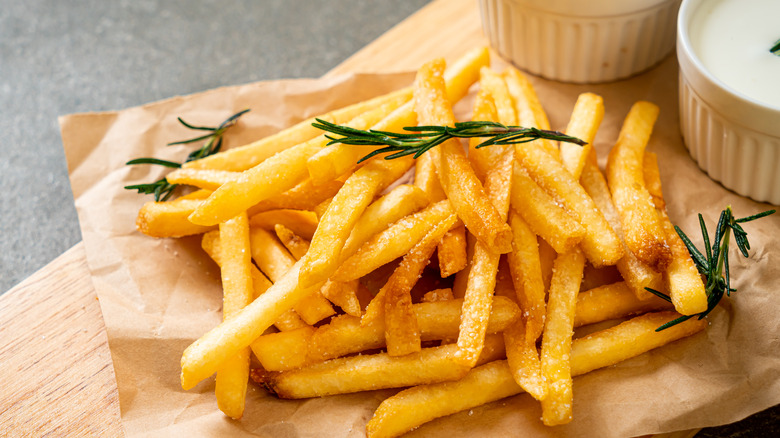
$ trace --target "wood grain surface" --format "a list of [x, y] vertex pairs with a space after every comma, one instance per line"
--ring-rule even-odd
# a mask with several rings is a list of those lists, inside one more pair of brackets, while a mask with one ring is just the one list
[[[0, 436], [123, 436], [120, 411], [114, 374], [103, 319], [87, 266], [83, 244], [79, 243], [13, 289], [0, 297], [0, 361], [4, 369], [0, 381]], [[468, 49], [488, 42], [481, 32], [477, 0], [438, 0], [425, 7], [332, 70], [328, 75], [352, 72], [389, 72], [415, 69], [434, 55], [454, 59]], [[691, 437], [696, 431], [688, 431], [663, 436]]]

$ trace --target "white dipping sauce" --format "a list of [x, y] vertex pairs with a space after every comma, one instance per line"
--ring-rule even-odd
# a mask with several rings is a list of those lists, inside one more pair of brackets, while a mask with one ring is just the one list
[[721, 81], [740, 93], [771, 106], [780, 107], [780, 57], [768, 51], [780, 37], [780, 0], [711, 0], [702, 3], [691, 23], [690, 36], [693, 49], [708, 71]]

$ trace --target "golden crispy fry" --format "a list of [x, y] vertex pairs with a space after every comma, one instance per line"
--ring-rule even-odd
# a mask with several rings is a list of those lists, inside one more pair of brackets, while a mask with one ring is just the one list
[[518, 120], [512, 97], [507, 86], [507, 84], [503, 76], [494, 72], [487, 67], [483, 67], [480, 71], [480, 85], [491, 97], [495, 105], [498, 122], [510, 126], [518, 125]]
[[676, 311], [684, 315], [691, 315], [703, 312], [708, 308], [707, 295], [703, 281], [685, 245], [677, 233], [666, 212], [665, 205], [661, 188], [660, 174], [655, 154], [645, 153], [644, 179], [647, 185], [653, 188], [652, 196], [668, 244], [672, 253], [672, 258], [664, 274], [665, 284]]
[[[501, 155], [506, 148], [498, 145], [476, 148], [486, 139], [482, 138], [473, 138], [469, 140], [469, 148], [468, 157], [474, 171], [478, 178], [483, 182], [488, 172], [500, 158]], [[474, 121], [498, 121], [497, 109], [488, 91], [481, 87], [475, 98], [473, 113], [472, 117]]]
[[566, 209], [577, 219], [586, 231], [580, 245], [587, 258], [595, 267], [599, 267], [616, 264], [623, 254], [623, 248], [617, 235], [580, 184], [562, 165], [546, 152], [530, 143], [515, 145], [515, 157], [537, 183], [565, 205]]
[[360, 285], [358, 280], [354, 280], [347, 282], [342, 282], [327, 280], [320, 291], [321, 294], [330, 301], [338, 306], [346, 313], [350, 315], [360, 317], [362, 313], [362, 307], [358, 295]]
[[546, 322], [542, 341], [541, 356], [541, 370], [548, 387], [547, 397], [542, 400], [543, 422], [549, 426], [568, 423], [572, 417], [572, 384], [570, 368], [570, 358], [576, 300], [582, 278], [585, 258], [579, 248], [569, 253], [561, 254], [556, 259], [550, 288]]
[[623, 256], [616, 265], [619, 271], [629, 286], [639, 299], [646, 299], [653, 295], [644, 288], [648, 287], [657, 290], [662, 286], [662, 275], [640, 261], [632, 251], [627, 246], [619, 216], [612, 200], [606, 180], [596, 164], [595, 150], [592, 150], [589, 158], [584, 165], [580, 181], [581, 185], [593, 199], [599, 209], [618, 235], [624, 248]]
[[[415, 387], [404, 390], [382, 402], [366, 427], [368, 438], [395, 437], [434, 419], [472, 408], [522, 392], [521, 388], [515, 383], [506, 361], [496, 361], [472, 370], [463, 378], [457, 381]], [[706, 322], [692, 319], [661, 332], [655, 332], [655, 328], [667, 321], [674, 318], [675, 314], [669, 311], [641, 316], [604, 331], [595, 333], [585, 338], [574, 340], [572, 344], [572, 375], [577, 376], [599, 368], [606, 367], [696, 333], [704, 329]]]
[[541, 373], [541, 364], [535, 341], [530, 341], [526, 333], [526, 324], [523, 318], [519, 318], [508, 327], [503, 333], [508, 364], [515, 382], [537, 400], [544, 400], [547, 395], [547, 384]]
[[[311, 177], [318, 182], [331, 180], [346, 173], [355, 166], [358, 160], [373, 150], [369, 147], [358, 147], [340, 144], [336, 144], [322, 150], [311, 157], [307, 163]], [[468, 89], [478, 78], [480, 68], [489, 64], [489, 53], [485, 47], [470, 51], [444, 72], [444, 79], [447, 85], [447, 95], [450, 102], [457, 102], [466, 94]], [[402, 127], [417, 126], [417, 119], [413, 103], [409, 102], [399, 108], [377, 124], [371, 129], [393, 132], [402, 132]]]
[[180, 237], [204, 233], [216, 228], [216, 226], [205, 226], [192, 224], [187, 218], [203, 201], [202, 199], [184, 199], [180, 198], [173, 201], [159, 202], [146, 202], [139, 211], [136, 221], [136, 225], [139, 231], [146, 235], [153, 237]]
[[[292, 188], [309, 177], [306, 160], [325, 146], [329, 140], [324, 134], [318, 137], [285, 150], [263, 161], [257, 165], [243, 172], [238, 179], [224, 184], [218, 189], [193, 212], [189, 219], [194, 223], [205, 225], [216, 224], [232, 216], [237, 212], [249, 209], [252, 206]], [[407, 100], [406, 96], [401, 95], [389, 100], [389, 101], [350, 120], [347, 126], [357, 129], [365, 129], [375, 124]]]
[[405, 173], [413, 163], [411, 156], [395, 160], [372, 160], [349, 177], [342, 188], [334, 197], [320, 221], [312, 240], [309, 250], [303, 260], [300, 282], [305, 287], [328, 279], [337, 270], [341, 251], [351, 231], [363, 212], [377, 194]]
[[650, 195], [645, 186], [642, 167], [643, 155], [659, 111], [658, 107], [648, 102], [637, 102], [632, 107], [625, 120], [616, 144], [610, 152], [607, 164], [606, 175], [615, 206], [619, 214], [627, 245], [639, 260], [659, 272], [665, 270], [671, 260], [672, 255]]
[[[489, 200], [481, 183], [472, 169], [459, 141], [451, 139], [434, 148], [440, 150], [440, 158], [438, 162], [434, 161], [444, 191], [461, 219], [469, 230], [493, 252], [504, 253], [511, 251], [511, 231]], [[415, 106], [420, 124], [426, 125], [431, 124], [452, 126], [455, 122], [451, 107], [447, 99], [445, 85], [441, 76], [444, 62], [440, 60], [425, 64], [419, 69], [415, 87]]]
[[[244, 171], [281, 152], [296, 145], [303, 143], [321, 135], [322, 131], [312, 126], [316, 118], [309, 118], [289, 128], [267, 137], [244, 146], [235, 148], [198, 160], [185, 163], [184, 168], [197, 169], [216, 169], [234, 171]], [[344, 124], [364, 113], [395, 99], [404, 98], [409, 99], [412, 92], [411, 88], [405, 88], [391, 93], [335, 110], [316, 117], [337, 124]]]
[[553, 247], [556, 251], [561, 253], [569, 251], [577, 245], [583, 238], [586, 230], [544, 190], [531, 178], [522, 166], [515, 164], [513, 169], [511, 203], [513, 210], [518, 213], [529, 226], [533, 232], [541, 237]]
[[239, 172], [209, 169], [197, 169], [179, 168], [167, 174], [165, 178], [169, 183], [174, 184], [189, 185], [208, 190], [215, 190], [224, 183], [235, 180], [240, 176]]
[[[440, 347], [426, 348], [416, 353], [395, 357], [382, 353], [371, 355], [362, 355], [335, 359], [303, 368], [279, 373], [253, 370], [251, 377], [279, 397], [295, 399], [349, 393], [368, 390], [402, 387], [437, 382], [455, 380], [466, 374], [469, 370], [453, 358], [456, 349], [456, 345], [445, 345]], [[503, 357], [502, 341], [501, 337], [488, 337], [489, 347], [480, 359], [482, 363]]]
[[[511, 66], [504, 71], [503, 75], [506, 81], [509, 92], [513, 99], [519, 124], [528, 127], [534, 127], [545, 130], [549, 130], [550, 126], [548, 118], [534, 89], [528, 78], [515, 68]], [[546, 140], [537, 140], [532, 143], [541, 147], [549, 153], [554, 159], [559, 159], [559, 154], [557, 146], [554, 141]]]
[[361, 246], [359, 250], [343, 262], [341, 266], [333, 276], [333, 280], [348, 281], [362, 277], [377, 268], [405, 254], [418, 242], [438, 223], [450, 216], [454, 211], [449, 201], [445, 200], [432, 205], [419, 212], [401, 219], [383, 231], [375, 235]]
[[316, 214], [310, 211], [282, 209], [284, 210], [271, 210], [258, 213], [250, 217], [250, 225], [270, 231], [275, 229], [276, 225], [280, 224], [302, 238], [311, 239], [318, 225]]
[[578, 294], [574, 322], [575, 327], [647, 312], [661, 310], [666, 310], [672, 307], [668, 302], [654, 296], [644, 300], [638, 299], [625, 281], [602, 286], [582, 292]]
[[216, 372], [225, 360], [249, 345], [256, 339], [282, 315], [302, 299], [316, 292], [320, 285], [309, 288], [298, 287], [299, 262], [263, 294], [229, 320], [225, 321], [192, 344], [184, 351], [181, 363], [182, 369], [181, 380], [183, 389], [190, 389], [202, 380]]
[[296, 234], [291, 230], [282, 224], [278, 223], [274, 226], [274, 230], [278, 239], [296, 260], [298, 260], [304, 256], [309, 247], [309, 241]]
[[603, 99], [599, 96], [592, 93], [584, 93], [579, 95], [574, 107], [571, 118], [565, 132], [568, 135], [583, 139], [587, 144], [582, 146], [565, 142], [559, 144], [561, 160], [565, 168], [573, 175], [575, 180], [579, 179], [590, 152], [593, 148], [592, 144], [604, 115]]
[[441, 278], [445, 278], [457, 273], [464, 269], [468, 262], [467, 257], [466, 229], [465, 226], [458, 226], [447, 232], [442, 238], [438, 245], [438, 257], [440, 273]]
[[545, 320], [546, 308], [546, 291], [542, 273], [537, 237], [519, 215], [513, 212], [510, 216], [510, 222], [514, 235], [514, 251], [510, 253], [507, 258], [517, 299], [525, 315], [525, 325], [524, 331], [527, 338], [525, 344], [535, 344], [543, 329]]
[[[253, 300], [253, 288], [250, 268], [252, 264], [250, 253], [249, 230], [248, 218], [245, 212], [219, 225], [221, 254], [220, 263], [223, 292], [223, 320], [231, 318]], [[244, 409], [246, 390], [248, 381], [250, 352], [249, 348], [242, 348], [236, 355], [229, 357], [217, 372], [215, 391], [218, 405], [221, 411], [233, 419], [238, 419], [242, 417]]]
[[[361, 325], [360, 318], [347, 315], [342, 315], [333, 318], [330, 323], [319, 327], [314, 331], [305, 332], [301, 330], [268, 334], [262, 336], [252, 343], [252, 348], [266, 371], [284, 371], [367, 350], [382, 348], [386, 346], [383, 319], [378, 319], [375, 323], [368, 325]], [[413, 304], [412, 308], [415, 314], [423, 341], [441, 340], [457, 336], [463, 299], [452, 300]], [[488, 334], [500, 333], [513, 321], [519, 317], [519, 308], [510, 300], [503, 297], [494, 297], [488, 324]], [[295, 351], [296, 357], [292, 358], [288, 351]]]
[[[203, 250], [219, 265], [221, 265], [221, 251], [219, 234], [219, 230], [214, 230], [204, 234], [201, 242]], [[288, 331], [309, 326], [291, 309], [280, 316], [273, 324], [281, 331]], [[264, 293], [272, 284], [254, 264], [250, 264], [250, 271], [252, 279], [253, 291], [253, 300]]]
[[[286, 276], [290, 269], [297, 264], [295, 260], [276, 238], [263, 228], [252, 228], [250, 232], [251, 250], [252, 258], [260, 269], [275, 283]], [[295, 311], [309, 324], [314, 324], [335, 313], [335, 311], [328, 301], [317, 292], [303, 298], [294, 304]]]
[[385, 229], [391, 224], [405, 216], [417, 212], [428, 204], [428, 200], [424, 192], [412, 185], [399, 185], [388, 193], [375, 201], [367, 207], [353, 228], [339, 257], [343, 260], [355, 253], [366, 241], [379, 232]]

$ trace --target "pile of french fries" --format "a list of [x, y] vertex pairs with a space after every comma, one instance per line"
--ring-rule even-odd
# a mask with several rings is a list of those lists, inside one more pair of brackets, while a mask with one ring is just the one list
[[[170, 202], [148, 202], [138, 214], [138, 229], [154, 238], [202, 234], [202, 248], [221, 267], [225, 320], [188, 347], [182, 356], [181, 386], [187, 390], [216, 373], [216, 400], [226, 416], [241, 418], [249, 379], [282, 398], [307, 398], [385, 388], [408, 388], [383, 401], [366, 427], [370, 437], [397, 436], [431, 420], [525, 391], [540, 402], [545, 425], [560, 425], [572, 420], [572, 377], [616, 363], [702, 330], [706, 322], [694, 318], [663, 331], [654, 330], [675, 317], [705, 311], [708, 302], [702, 280], [666, 214], [656, 157], [645, 149], [659, 111], [653, 103], [639, 102], [632, 107], [608, 160], [605, 174], [598, 168], [593, 142], [604, 112], [601, 97], [585, 92], [577, 100], [565, 133], [586, 140], [586, 146], [542, 140], [505, 146], [476, 147], [483, 140], [472, 139], [467, 147], [457, 139], [446, 141], [415, 160], [409, 156], [387, 161], [378, 156], [356, 165], [372, 148], [327, 144], [329, 140], [307, 120], [267, 138], [187, 164], [166, 176], [170, 183], [192, 185], [200, 189]], [[452, 106], [478, 81], [472, 119], [548, 129], [550, 124], [529, 80], [513, 67], [500, 73], [490, 70], [488, 49], [476, 49], [445, 70], [442, 59], [423, 64], [412, 87], [318, 116], [322, 119], [354, 128], [401, 132], [404, 126], [455, 124]], [[608, 320], [623, 322], [574, 340], [574, 328]], [[646, 286], [670, 294], [674, 306], [646, 292]]]

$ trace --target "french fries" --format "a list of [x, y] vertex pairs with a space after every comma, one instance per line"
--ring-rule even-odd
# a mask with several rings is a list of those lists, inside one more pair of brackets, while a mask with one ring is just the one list
[[671, 261], [672, 253], [666, 241], [664, 232], [650, 195], [644, 183], [643, 170], [643, 155], [659, 111], [658, 107], [648, 102], [639, 102], [633, 105], [625, 120], [617, 142], [610, 152], [606, 170], [607, 178], [614, 202], [619, 214], [627, 246], [636, 256], [641, 261], [659, 272], [663, 272]]
[[[358, 164], [357, 159], [382, 146], [371, 143], [367, 150], [344, 144], [325, 145], [331, 140], [306, 121], [257, 142], [190, 163], [168, 175], [169, 181], [202, 189], [173, 201], [145, 204], [137, 216], [138, 230], [153, 237], [177, 237], [202, 234], [201, 247], [221, 268], [224, 320], [183, 351], [180, 383], [185, 390], [216, 373], [216, 397], [219, 408], [233, 419], [242, 417], [247, 381], [251, 379], [281, 398], [296, 399], [379, 389], [410, 387], [383, 401], [366, 427], [369, 437], [395, 436], [439, 417], [525, 391], [540, 402], [544, 425], [567, 424], [574, 414], [572, 377], [619, 362], [702, 330], [706, 322], [693, 318], [656, 333], [656, 328], [680, 316], [703, 312], [708, 304], [700, 276], [668, 218], [656, 157], [645, 150], [658, 110], [651, 104], [638, 102], [629, 114], [609, 158], [605, 179], [598, 166], [593, 142], [604, 114], [602, 98], [592, 93], [581, 94], [565, 132], [585, 140], [585, 147], [542, 139], [476, 149], [486, 138], [437, 140], [416, 160], [409, 154], [388, 160], [378, 156]], [[401, 131], [406, 125], [456, 126], [452, 106], [479, 79], [472, 119], [550, 130], [550, 122], [529, 79], [512, 67], [503, 72], [490, 71], [487, 48], [472, 51], [445, 71], [443, 59], [422, 65], [413, 86], [319, 116], [324, 120], [359, 130]], [[603, 330], [573, 338], [576, 327], [627, 317], [633, 318]], [[606, 272], [608, 280], [587, 275], [589, 290], [580, 293], [586, 261], [591, 272]], [[671, 304], [644, 291], [647, 287], [669, 291]]]

